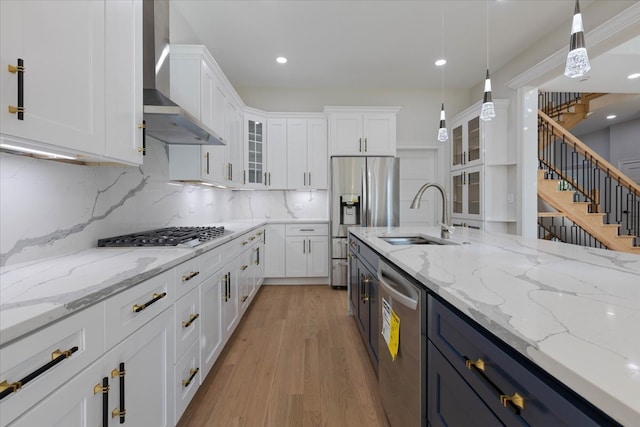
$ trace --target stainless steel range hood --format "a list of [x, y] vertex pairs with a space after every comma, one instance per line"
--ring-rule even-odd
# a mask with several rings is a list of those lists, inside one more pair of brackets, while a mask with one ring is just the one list
[[143, 0], [143, 49], [144, 117], [146, 124], [146, 134], [168, 144], [195, 144], [224, 145], [220, 136], [206, 126], [199, 120], [178, 105], [169, 98], [170, 73], [169, 56], [169, 0]]

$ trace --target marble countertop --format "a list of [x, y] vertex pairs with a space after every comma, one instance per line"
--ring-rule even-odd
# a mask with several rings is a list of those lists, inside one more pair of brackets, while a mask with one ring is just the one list
[[424, 235], [438, 238], [440, 233], [439, 227], [353, 228], [349, 231], [516, 350], [623, 425], [637, 425], [640, 418], [640, 288], [640, 255], [612, 251], [460, 228], [456, 229], [450, 240], [460, 245], [433, 245], [393, 246], [378, 237]]
[[67, 255], [11, 265], [0, 268], [0, 347], [26, 334], [119, 292], [238, 237], [244, 233], [265, 224], [265, 221], [248, 221], [216, 222], [216, 225], [222, 225], [233, 233], [192, 248], [182, 247], [94, 248]]

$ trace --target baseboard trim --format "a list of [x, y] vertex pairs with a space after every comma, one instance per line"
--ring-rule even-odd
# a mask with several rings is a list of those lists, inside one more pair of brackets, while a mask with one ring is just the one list
[[314, 277], [312, 278], [265, 278], [263, 284], [264, 285], [330, 285], [329, 277]]

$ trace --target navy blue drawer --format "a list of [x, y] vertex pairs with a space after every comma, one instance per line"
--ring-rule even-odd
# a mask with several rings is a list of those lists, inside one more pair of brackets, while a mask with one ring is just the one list
[[428, 342], [427, 348], [428, 360], [428, 397], [427, 411], [428, 425], [435, 427], [471, 426], [500, 426], [504, 425], [449, 363], [432, 343]]
[[[486, 403], [489, 408], [507, 425], [556, 426], [600, 426], [617, 424], [514, 351], [509, 349], [494, 336], [485, 331], [481, 332], [479, 326], [470, 324], [455, 308], [449, 308], [431, 295], [428, 300], [428, 337], [455, 369]], [[517, 393], [522, 398], [523, 408], [521, 409], [512, 401], [503, 402], [500, 395], [513, 396]]]

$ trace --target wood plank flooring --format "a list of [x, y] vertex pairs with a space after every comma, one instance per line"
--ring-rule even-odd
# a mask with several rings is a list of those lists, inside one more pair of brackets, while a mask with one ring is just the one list
[[178, 427], [243, 426], [322, 426], [333, 427], [344, 426], [389, 427], [379, 397], [376, 377], [353, 318], [347, 315], [347, 298], [345, 290], [336, 290], [326, 285], [316, 286], [263, 286], [211, 371], [182, 417]]

